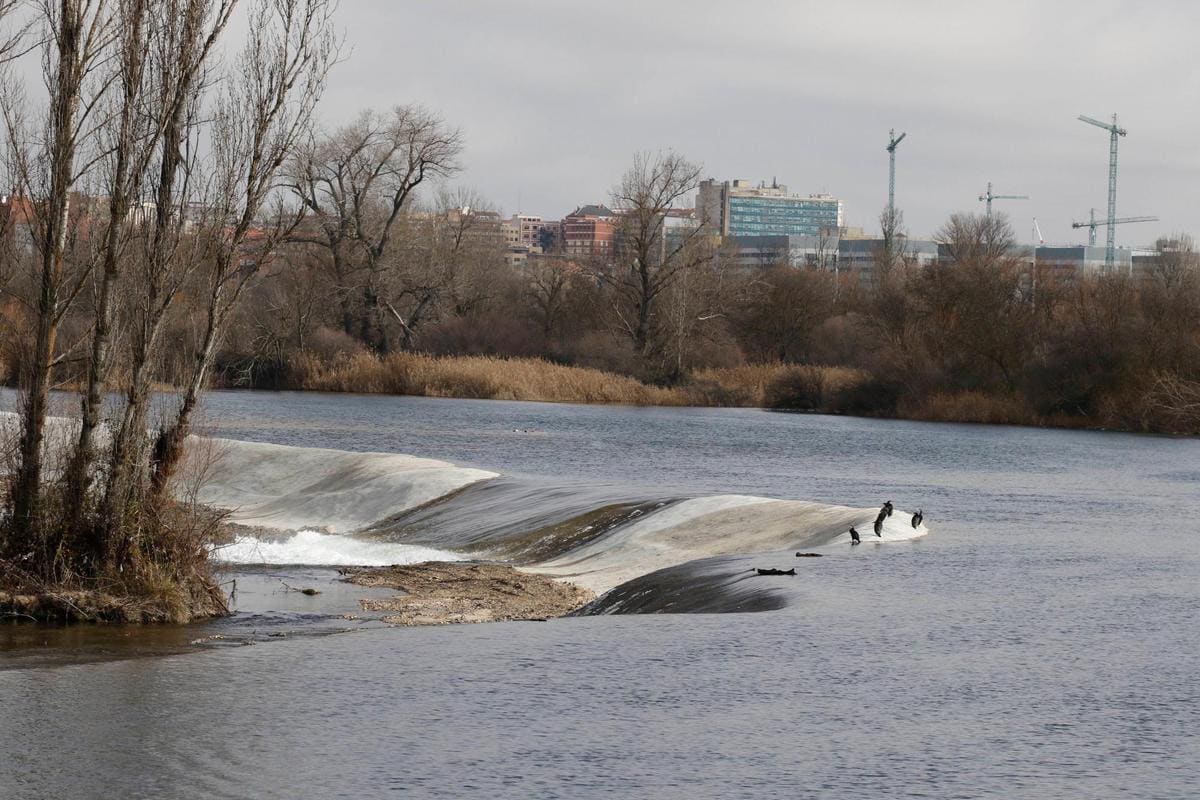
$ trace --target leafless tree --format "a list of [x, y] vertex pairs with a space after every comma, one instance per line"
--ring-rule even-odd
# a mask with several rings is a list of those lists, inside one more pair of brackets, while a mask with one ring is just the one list
[[901, 210], [890, 207], [885, 207], [879, 216], [882, 238], [882, 243], [879, 251], [876, 255], [874, 264], [877, 280], [887, 279], [886, 277], [901, 259], [906, 235], [903, 213]]
[[668, 227], [671, 213], [679, 210], [679, 204], [694, 191], [700, 179], [701, 167], [674, 153], [639, 153], [614, 192], [614, 204], [619, 214], [615, 263], [596, 265], [594, 274], [614, 290], [616, 301], [614, 309], [621, 329], [629, 338], [637, 354], [645, 359], [651, 357], [662, 344], [656, 312], [656, 301], [684, 273], [711, 261], [714, 253], [709, 231], [702, 225], [686, 224]]
[[[104, 0], [49, 0], [36, 8], [44, 39], [43, 75], [48, 92], [48, 112], [44, 131], [36, 135], [24, 116], [25, 96], [10, 86], [0, 99], [6, 130], [14, 193], [28, 200], [38, 265], [35, 283], [33, 350], [22, 379], [25, 390], [18, 460], [12, 487], [12, 524], [32, 546], [42, 548], [41, 562], [47, 570], [53, 570], [55, 543], [48, 541], [41, 516], [43, 445], [53, 367], [58, 356], [58, 335], [63, 319], [85, 284], [87, 265], [69, 265], [72, 195], [90, 164], [81, 160], [89, 127], [104, 87], [92, 79], [112, 33], [111, 5]], [[11, 4], [2, 9], [11, 16]]]
[[433, 113], [419, 106], [396, 106], [387, 112], [366, 111], [353, 123], [331, 134], [315, 138], [288, 165], [288, 186], [309, 215], [292, 240], [322, 245], [328, 250], [331, 270], [339, 288], [344, 329], [382, 353], [389, 349], [388, 319], [395, 321], [383, 289], [389, 267], [388, 256], [398, 224], [419, 186], [429, 180], [457, 173], [462, 145], [461, 134]]
[[212, 58], [216, 45], [232, 16], [237, 0], [165, 0], [150, 48], [152, 77], [151, 100], [159, 119], [156, 132], [156, 164], [151, 165], [148, 180], [151, 199], [150, 217], [143, 226], [135, 262], [140, 268], [133, 277], [139, 285], [130, 326], [130, 375], [124, 391], [124, 409], [112, 439], [108, 477], [103, 499], [102, 518], [107, 522], [105, 560], [119, 564], [138, 544], [128, 515], [137, 511], [136, 501], [144, 486], [149, 404], [165, 320], [182, 287], [204, 258], [202, 237], [190, 236], [190, 210], [207, 202], [199, 142], [204, 130], [203, 100], [216, 76]]
[[154, 445], [152, 489], [157, 492], [166, 486], [179, 462], [194, 411], [213, 364], [216, 348], [244, 291], [296, 225], [278, 205], [272, 226], [256, 229], [255, 224], [285, 162], [309, 127], [329, 70], [337, 57], [339, 42], [333, 30], [332, 15], [336, 5], [332, 0], [256, 0], [251, 10], [251, 33], [236, 66], [240, 78], [230, 82], [217, 111], [215, 129], [215, 206], [207, 238], [206, 266], [207, 302], [203, 331], [176, 415], [160, 430]]
[[1166, 290], [1171, 291], [1200, 276], [1200, 254], [1196, 253], [1195, 243], [1190, 235], [1180, 234], [1171, 237], [1161, 238], [1156, 242], [1156, 254], [1150, 265], [1149, 276]]
[[[6, 160], [14, 193], [0, 223], [7, 254], [15, 223], [28, 224], [36, 266], [29, 278], [33, 355], [25, 360], [22, 439], [0, 542], [0, 557], [34, 565], [44, 581], [67, 580], [73, 575], [119, 575], [125, 567], [163, 557], [175, 546], [184, 559], [205, 558], [194, 537], [166, 541], [171, 525], [188, 527], [159, 494], [173, 473], [216, 347], [240, 295], [291, 225], [281, 213], [266, 227], [257, 222], [282, 166], [308, 128], [338, 44], [331, 27], [336, 0], [251, 0], [248, 42], [230, 74], [221, 75], [215, 55], [239, 0], [47, 0], [37, 6], [48, 99], [44, 133], [24, 117], [33, 105], [7, 80], [0, 95]], [[153, 439], [148, 430], [151, 389], [162, 376], [164, 338], [185, 288], [196, 315], [204, 319], [177, 412]], [[73, 449], [44, 447], [49, 389], [55, 372], [84, 360], [81, 426]], [[121, 379], [123, 399], [105, 461], [97, 443], [102, 406], [118, 356], [127, 370]], [[63, 482], [46, 464], [44, 452], [70, 454]], [[78, 331], [78, 343], [60, 341], [60, 331]], [[0, 26], [13, 4], [0, 0]], [[0, 61], [11, 40], [0, 33]]]
[[96, 290], [94, 328], [82, 402], [79, 436], [67, 479], [70, 515], [79, 526], [97, 460], [96, 434], [99, 424], [112, 358], [117, 288], [128, 256], [127, 247], [137, 222], [135, 208], [163, 121], [162, 115], [150, 112], [151, 41], [157, 37], [158, 12], [151, 0], [117, 0], [115, 11], [115, 73], [112, 79], [115, 89], [100, 134], [108, 204], [100, 275]]
[[549, 341], [560, 322], [572, 281], [583, 274], [583, 268], [576, 262], [563, 256], [550, 255], [531, 258], [525, 270], [527, 296], [534, 310], [535, 317], [545, 342]]

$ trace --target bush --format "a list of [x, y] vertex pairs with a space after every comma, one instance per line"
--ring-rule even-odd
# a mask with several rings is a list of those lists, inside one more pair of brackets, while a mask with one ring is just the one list
[[898, 403], [902, 393], [901, 388], [897, 383], [873, 375], [860, 381], [847, 384], [834, 390], [827, 399], [826, 410], [837, 413], [868, 416], [888, 416], [896, 414]]
[[838, 410], [838, 399], [842, 393], [850, 391], [867, 379], [860, 371], [847, 368], [810, 365], [777, 365], [764, 388], [761, 405], [777, 409], [813, 411], [825, 411]]

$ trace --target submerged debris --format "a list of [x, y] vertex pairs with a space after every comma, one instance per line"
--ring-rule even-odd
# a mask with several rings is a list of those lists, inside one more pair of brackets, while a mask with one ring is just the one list
[[783, 570], [772, 568], [757, 568], [756, 570], [758, 575], [763, 576], [794, 576], [797, 574], [794, 567], [788, 570]]
[[313, 596], [321, 594], [320, 590], [308, 587], [301, 588], [292, 586], [281, 580], [280, 583], [284, 586], [286, 590], [297, 592], [309, 596]]

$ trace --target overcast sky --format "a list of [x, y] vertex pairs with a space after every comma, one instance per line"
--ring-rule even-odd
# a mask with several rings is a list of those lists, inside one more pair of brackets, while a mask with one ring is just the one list
[[799, 193], [829, 192], [844, 200], [847, 224], [874, 229], [887, 196], [887, 130], [907, 131], [897, 157], [897, 203], [913, 236], [929, 235], [952, 211], [983, 209], [977, 198], [991, 179], [998, 194], [1029, 194], [1029, 201], [998, 201], [1026, 241], [1035, 215], [1048, 241], [1084, 241], [1069, 223], [1106, 207], [1108, 136], [1074, 118], [1081, 113], [1103, 119], [1116, 112], [1130, 135], [1121, 140], [1118, 215], [1158, 215], [1161, 223], [1118, 228], [1119, 243], [1142, 244], [1167, 231], [1196, 231], [1200, 192], [1200, 58], [1196, 54], [1200, 4], [1188, 2], [864, 2], [613, 0], [586, 3], [557, 0], [398, 2], [394, 0], [343, 0], [340, 15], [352, 53], [336, 70], [321, 115], [333, 124], [364, 108], [417, 101], [437, 110], [466, 134], [465, 170], [460, 179], [507, 212], [519, 210], [556, 218], [580, 204], [604, 200], [636, 151], [671, 148], [704, 165], [706, 175], [722, 179], [778, 180]]

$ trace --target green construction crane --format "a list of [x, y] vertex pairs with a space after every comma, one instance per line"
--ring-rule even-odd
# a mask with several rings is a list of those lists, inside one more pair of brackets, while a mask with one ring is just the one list
[[893, 128], [889, 132], [889, 143], [886, 149], [889, 153], [889, 183], [888, 210], [890, 219], [894, 221], [895, 217], [895, 156], [896, 148], [905, 137], [906, 133], [902, 132], [897, 138]]
[[1083, 115], [1078, 116], [1079, 120], [1103, 129], [1110, 133], [1110, 146], [1108, 192], [1107, 237], [1105, 260], [1105, 270], [1111, 270], [1115, 262], [1115, 227], [1117, 223], [1116, 214], [1116, 197], [1118, 150], [1118, 137], [1127, 135], [1127, 131], [1117, 125], [1117, 116], [1114, 112], [1111, 125]]
[[992, 184], [989, 180], [985, 194], [981, 194], [978, 199], [981, 201], [986, 201], [986, 215], [990, 218], [992, 214], [992, 201], [1000, 199], [1004, 200], [1011, 199], [1017, 200], [1030, 199], [1025, 195], [994, 195], [992, 189]]
[[1090, 210], [1089, 222], [1072, 222], [1072, 228], [1077, 229], [1085, 227], [1089, 229], [1089, 246], [1096, 246], [1096, 227], [1108, 227], [1109, 252], [1106, 252], [1106, 268], [1111, 262], [1114, 238], [1113, 233], [1113, 226], [1118, 224], [1150, 222], [1156, 222], [1160, 219], [1155, 216], [1139, 216], [1120, 218], [1111, 217], [1107, 220], [1097, 220], [1095, 216], [1095, 208]]

